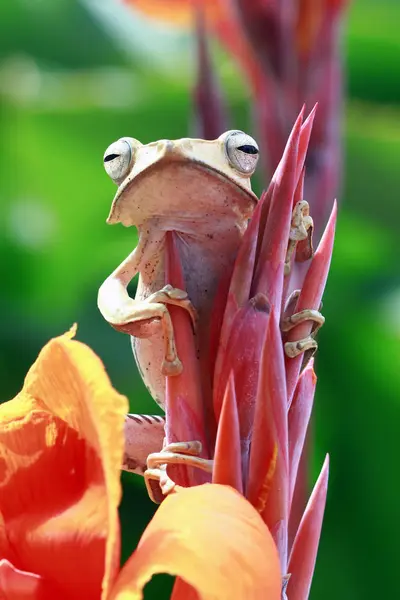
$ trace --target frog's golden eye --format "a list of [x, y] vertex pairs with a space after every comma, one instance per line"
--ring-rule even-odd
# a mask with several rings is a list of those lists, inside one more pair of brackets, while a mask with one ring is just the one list
[[259, 154], [259, 149], [255, 140], [250, 136], [241, 131], [233, 131], [225, 133], [225, 146], [226, 154], [231, 165], [238, 171], [247, 175], [251, 175], [255, 170], [258, 162]]
[[119, 184], [126, 176], [129, 172], [133, 157], [133, 149], [130, 138], [121, 138], [108, 147], [104, 155], [104, 166], [107, 173], [115, 183]]

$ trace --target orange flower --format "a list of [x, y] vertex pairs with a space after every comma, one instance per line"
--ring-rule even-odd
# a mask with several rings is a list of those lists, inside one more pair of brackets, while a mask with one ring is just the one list
[[201, 2], [194, 0], [125, 0], [134, 6], [137, 10], [150, 17], [158, 20], [172, 23], [178, 25], [189, 25], [193, 20], [193, 12], [197, 4], [201, 4], [201, 6], [209, 18], [214, 19], [220, 14], [220, 0], [201, 0]]
[[277, 552], [271, 537], [260, 516], [242, 496], [227, 486], [211, 484], [185, 490], [181, 489], [166, 499], [147, 528], [135, 552], [120, 571], [120, 531], [117, 511], [121, 496], [120, 475], [124, 444], [123, 434], [124, 416], [128, 406], [127, 400], [112, 388], [101, 361], [88, 347], [72, 339], [74, 331], [47, 343], [27, 375], [23, 389], [18, 396], [0, 407], [0, 597], [9, 600], [67, 600], [77, 598], [111, 600], [141, 599], [143, 587], [153, 574], [163, 572], [176, 574], [196, 589], [200, 599], [279, 598], [281, 585]]

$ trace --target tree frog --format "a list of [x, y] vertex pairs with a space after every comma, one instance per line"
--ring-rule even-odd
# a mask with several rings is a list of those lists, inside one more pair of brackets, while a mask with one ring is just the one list
[[[259, 149], [255, 140], [242, 131], [232, 130], [211, 141], [199, 139], [159, 140], [145, 145], [130, 137], [122, 138], [110, 145], [104, 155], [105, 170], [118, 187], [107, 222], [137, 227], [139, 238], [136, 248], [103, 283], [98, 294], [98, 306], [103, 316], [112, 326], [131, 335], [133, 351], [142, 377], [152, 396], [160, 406], [164, 407], [165, 375], [172, 376], [181, 373], [182, 365], [176, 351], [172, 322], [168, 310], [168, 304], [178, 305], [188, 312], [195, 326], [197, 344], [208, 339], [210, 316], [217, 287], [222, 277], [232, 266], [241, 240], [258, 199], [251, 189], [250, 178], [258, 165]], [[174, 231], [178, 237], [186, 291], [175, 289], [165, 283], [165, 236], [168, 231]], [[135, 300], [128, 295], [127, 285], [138, 272], [139, 281]]]
[[[207, 356], [211, 312], [218, 285], [224, 275], [230, 272], [249, 219], [257, 204], [257, 196], [252, 192], [250, 179], [256, 168], [259, 156], [258, 145], [254, 139], [242, 131], [229, 130], [215, 140], [208, 141], [200, 139], [161, 140], [144, 145], [136, 139], [125, 137], [111, 144], [104, 154], [104, 169], [118, 186], [107, 222], [137, 227], [139, 236], [137, 247], [102, 284], [98, 294], [98, 306], [105, 319], [115, 328], [131, 335], [133, 352], [142, 377], [155, 401], [164, 409], [165, 399], [165, 377], [178, 375], [182, 370], [182, 364], [176, 350], [173, 326], [167, 305], [176, 305], [187, 311], [195, 327], [195, 340], [201, 356]], [[190, 465], [212, 471], [212, 461], [200, 458], [199, 442], [177, 442], [163, 448], [164, 419], [159, 416], [128, 415], [126, 422], [126, 455], [123, 467], [128, 470], [144, 474], [151, 498], [150, 478], [158, 479], [164, 495], [174, 484], [166, 475], [166, 463], [187, 461]], [[186, 290], [177, 289], [166, 283], [165, 270], [166, 234], [174, 231], [179, 243], [179, 251]], [[304, 201], [297, 203], [293, 214], [292, 244], [288, 249], [288, 265], [297, 240], [308, 239], [313, 220], [308, 216], [308, 204]], [[289, 317], [284, 324], [285, 331], [304, 320], [315, 320], [318, 326], [324, 321], [319, 312], [307, 310]], [[314, 338], [310, 337], [284, 348], [288, 355], [294, 356], [316, 345]], [[139, 280], [135, 300], [128, 295], [127, 285], [138, 272]]]

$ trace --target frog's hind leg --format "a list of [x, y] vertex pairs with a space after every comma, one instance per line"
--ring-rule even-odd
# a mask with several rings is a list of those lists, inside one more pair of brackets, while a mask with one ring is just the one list
[[125, 419], [124, 432], [125, 444], [122, 470], [138, 474], [143, 476], [147, 468], [147, 457], [163, 448], [165, 433], [165, 417], [156, 415], [126, 414]]
[[[160, 503], [164, 497], [174, 491], [176, 487], [175, 482], [167, 475], [167, 467], [169, 464], [190, 466], [195, 467], [207, 472], [212, 473], [213, 467], [213, 461], [199, 457], [202, 450], [202, 446], [200, 442], [196, 441], [190, 442], [178, 442], [169, 444], [164, 447], [162, 451], [150, 454], [147, 460], [147, 469], [144, 474], [145, 481], [149, 496], [155, 503]], [[157, 482], [158, 486], [154, 487], [154, 482]], [[157, 493], [160, 489], [161, 494]]]
[[156, 415], [127, 414], [125, 418], [125, 449], [122, 470], [143, 475], [150, 498], [156, 503], [160, 503], [166, 495], [172, 492], [177, 487], [172, 479], [167, 474], [167, 464], [178, 464], [195, 467], [212, 473], [213, 461], [199, 457], [203, 447], [199, 441], [185, 442], [175, 442], [162, 447], [165, 442], [165, 417]]

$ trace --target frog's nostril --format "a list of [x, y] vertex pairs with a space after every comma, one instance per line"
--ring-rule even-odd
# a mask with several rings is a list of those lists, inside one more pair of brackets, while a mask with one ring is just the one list
[[168, 150], [172, 143], [170, 140], [160, 140], [157, 145], [157, 150], [161, 152], [164, 150]]
[[157, 146], [158, 151], [162, 152], [167, 153], [171, 152], [174, 148], [174, 142], [170, 140], [160, 140]]

